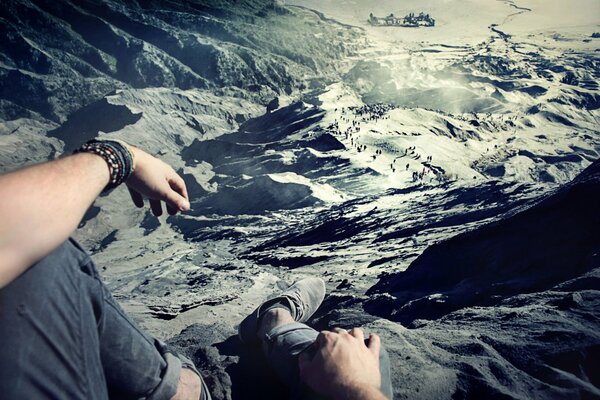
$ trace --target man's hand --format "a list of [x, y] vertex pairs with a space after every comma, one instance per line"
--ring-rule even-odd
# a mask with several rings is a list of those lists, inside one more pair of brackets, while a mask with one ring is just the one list
[[[4, 287], [35, 263], [47, 255], [68, 238], [77, 227], [85, 212], [109, 181], [109, 169], [106, 162], [101, 156], [84, 152], [14, 171], [0, 176], [0, 288]], [[148, 197], [155, 216], [162, 214], [161, 200], [165, 202], [170, 214], [190, 209], [187, 191], [183, 179], [167, 164], [132, 146], [128, 146], [136, 160], [136, 169], [126, 182], [135, 204], [142, 208], [144, 201], [142, 196]]]
[[371, 400], [386, 399], [379, 390], [381, 383], [381, 376], [379, 366], [380, 340], [378, 336], [373, 334], [370, 335], [368, 347], [364, 344], [364, 335], [362, 329], [354, 328], [349, 332], [338, 328], [334, 332], [324, 331], [319, 334], [313, 346], [316, 346], [316, 352], [311, 360], [305, 352], [300, 355], [299, 360], [300, 376], [307, 385], [320, 394], [335, 399], [367, 399]]
[[169, 165], [160, 160], [137, 148], [130, 146], [128, 148], [133, 154], [136, 160], [136, 169], [126, 183], [134, 203], [138, 207], [143, 207], [144, 203], [143, 196], [148, 198], [154, 215], [158, 216], [162, 215], [162, 211], [161, 200], [166, 203], [167, 210], [170, 215], [174, 215], [179, 211], [186, 211], [190, 209], [190, 205], [188, 196], [186, 186], [183, 180]]

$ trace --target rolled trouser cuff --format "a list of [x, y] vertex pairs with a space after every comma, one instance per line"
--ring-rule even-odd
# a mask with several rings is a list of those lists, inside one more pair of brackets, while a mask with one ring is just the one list
[[264, 339], [269, 347], [269, 352], [274, 350], [273, 347], [277, 346], [285, 349], [286, 353], [292, 356], [297, 356], [314, 342], [319, 333], [312, 328], [304, 324], [296, 322], [281, 325], [274, 328], [265, 335]]
[[170, 353], [163, 353], [162, 355], [167, 364], [165, 371], [158, 386], [154, 390], [147, 398], [147, 400], [167, 400], [172, 398], [176, 394], [181, 372], [182, 364], [179, 358]]

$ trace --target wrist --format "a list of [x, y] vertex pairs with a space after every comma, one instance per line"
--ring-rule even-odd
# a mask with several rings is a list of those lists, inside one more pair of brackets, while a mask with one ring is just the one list
[[109, 180], [103, 191], [107, 192], [124, 182], [131, 176], [135, 167], [135, 156], [130, 150], [130, 146], [121, 141], [115, 140], [98, 140], [94, 139], [86, 143], [74, 152], [77, 153], [91, 153], [99, 156], [104, 159], [108, 167], [109, 173]]
[[137, 161], [139, 157], [139, 149], [121, 140], [112, 140], [114, 141], [121, 144], [129, 153], [131, 157], [131, 173], [135, 172], [135, 170], [137, 166]]

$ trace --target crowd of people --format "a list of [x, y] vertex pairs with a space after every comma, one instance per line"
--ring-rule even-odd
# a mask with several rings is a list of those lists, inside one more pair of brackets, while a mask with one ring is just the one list
[[[334, 111], [341, 114], [326, 129], [327, 132], [331, 133], [335, 136], [341, 137], [350, 142], [350, 147], [358, 153], [369, 152], [369, 145], [365, 144], [361, 141], [361, 128], [364, 123], [376, 122], [390, 118], [389, 111], [398, 107], [393, 104], [383, 103], [377, 104], [369, 104], [358, 107], [356, 106], [336, 108]], [[417, 170], [413, 171], [412, 176], [412, 182], [420, 182], [425, 180], [428, 176], [439, 180], [443, 178], [440, 175], [441, 168], [436, 168], [432, 165], [433, 157], [430, 155], [426, 157], [426, 161], [419, 162]], [[396, 161], [404, 157], [409, 157], [415, 160], [421, 160], [421, 155], [416, 150], [416, 145], [405, 148], [403, 152], [396, 149], [390, 149], [386, 153], [391, 154], [395, 153], [400, 155], [392, 159], [389, 165], [390, 171], [395, 174], [398, 169], [396, 165]], [[383, 150], [376, 147], [370, 156], [373, 162], [383, 155]], [[406, 166], [405, 170], [409, 172], [411, 165], [410, 161]], [[371, 132], [378, 132], [371, 129]]]

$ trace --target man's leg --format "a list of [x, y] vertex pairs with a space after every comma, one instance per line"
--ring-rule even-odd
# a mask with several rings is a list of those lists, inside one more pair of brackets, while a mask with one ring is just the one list
[[[243, 320], [238, 329], [240, 339], [246, 344], [260, 343], [269, 362], [282, 381], [290, 387], [290, 391], [292, 399], [318, 399], [319, 397], [300, 381], [298, 362], [298, 355], [309, 348], [315, 341], [318, 335], [317, 331], [302, 323], [308, 320], [319, 307], [325, 295], [325, 284], [320, 278], [307, 278], [296, 283], [275, 298], [267, 300]], [[388, 353], [382, 348], [380, 354], [381, 390], [388, 398], [392, 399], [392, 391]]]
[[[270, 364], [282, 381], [289, 386], [292, 399], [320, 399], [320, 397], [303, 384], [299, 377], [298, 360], [298, 355], [309, 348], [316, 340], [318, 332], [304, 324], [295, 322], [289, 311], [282, 308], [276, 308], [268, 311], [262, 316], [258, 332], [259, 337], [263, 338], [263, 349]], [[379, 359], [381, 376], [381, 391], [389, 399], [393, 399], [393, 392], [391, 381], [389, 355], [382, 346]]]
[[65, 243], [44, 259], [32, 267], [0, 291], [0, 392], [5, 399], [108, 399], [108, 394], [100, 357], [100, 347], [96, 326], [100, 310], [92, 302], [85, 283], [86, 279], [79, 266], [85, 261], [71, 243]]
[[125, 399], [146, 397], [151, 400], [173, 399], [178, 400], [193, 398], [204, 400], [211, 400], [208, 389], [191, 360], [169, 351], [164, 343], [150, 336], [140, 329], [121, 308], [102, 281], [91, 259], [73, 242], [83, 254], [86, 261], [83, 271], [91, 277], [90, 284], [93, 291], [97, 293], [95, 300], [100, 306], [102, 311], [98, 325], [100, 353], [110, 399]]
[[0, 392], [8, 398], [60, 398], [83, 399], [128, 398], [169, 399], [176, 393], [181, 369], [181, 360], [167, 352], [163, 344], [146, 335], [134, 325], [114, 300], [100, 279], [92, 261], [73, 241], [65, 243], [0, 292]]
[[298, 363], [298, 355], [311, 346], [314, 342], [318, 334], [315, 330], [301, 323], [295, 322], [291, 315], [286, 309], [276, 308], [268, 311], [262, 316], [258, 331], [258, 335], [262, 340], [263, 351], [271, 367], [282, 381], [290, 388], [290, 399], [295, 400], [323, 399], [319, 395], [313, 392], [300, 381]]

